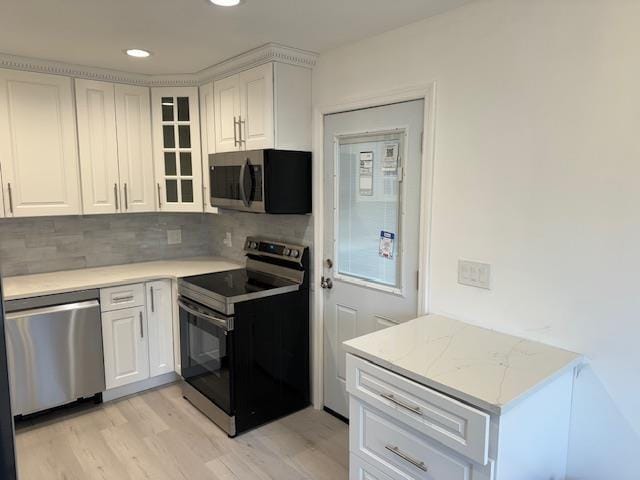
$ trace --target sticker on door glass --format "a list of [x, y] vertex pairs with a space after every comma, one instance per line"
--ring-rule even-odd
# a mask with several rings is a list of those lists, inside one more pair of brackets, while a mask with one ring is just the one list
[[373, 196], [373, 151], [368, 151], [366, 152], [360, 152], [359, 184], [359, 192], [361, 196]]
[[395, 235], [393, 232], [381, 231], [380, 233], [379, 252], [379, 256], [384, 258], [391, 259], [393, 258], [394, 247], [395, 239]]
[[381, 163], [382, 167], [382, 171], [385, 175], [392, 176], [397, 175], [398, 169], [398, 159], [399, 143], [388, 143], [384, 145], [384, 155]]

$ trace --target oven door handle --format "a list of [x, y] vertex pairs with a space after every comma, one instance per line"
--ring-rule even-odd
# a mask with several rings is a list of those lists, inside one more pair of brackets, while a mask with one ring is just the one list
[[178, 304], [180, 308], [193, 315], [198, 318], [208, 321], [213, 324], [228, 331], [232, 331], [234, 327], [233, 324], [233, 319], [222, 319], [199, 311], [192, 308], [179, 299]]

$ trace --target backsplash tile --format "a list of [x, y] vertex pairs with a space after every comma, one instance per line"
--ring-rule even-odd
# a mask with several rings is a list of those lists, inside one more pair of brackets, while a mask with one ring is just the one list
[[[222, 210], [220, 214], [155, 213], [141, 214], [44, 217], [0, 220], [0, 275], [9, 276], [167, 259], [212, 255], [221, 256], [244, 263], [243, 247], [245, 238], [250, 235], [261, 235], [269, 239], [286, 241], [311, 246], [313, 241], [313, 218], [307, 215], [266, 215]], [[182, 229], [182, 243], [175, 245], [167, 245], [167, 230]], [[230, 232], [232, 237], [232, 247], [224, 244], [226, 232]]]
[[[218, 214], [209, 216], [211, 244], [211, 254], [221, 256], [238, 261], [243, 261], [244, 257], [243, 248], [246, 237], [252, 235], [259, 235], [272, 240], [286, 241], [311, 246], [313, 242], [313, 217], [309, 215], [271, 215], [222, 210]], [[224, 244], [226, 232], [231, 233], [232, 243], [231, 247]]]
[[[178, 214], [150, 213], [142, 214], [51, 217], [0, 220], [0, 273], [4, 276], [16, 275], [165, 259], [211, 255], [210, 240], [211, 236], [210, 219], [202, 214]], [[182, 244], [167, 245], [167, 230], [182, 229]]]

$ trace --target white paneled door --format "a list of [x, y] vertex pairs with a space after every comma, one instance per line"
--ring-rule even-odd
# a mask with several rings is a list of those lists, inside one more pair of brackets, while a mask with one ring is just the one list
[[118, 153], [116, 135], [116, 116], [114, 92], [114, 86], [110, 83], [80, 79], [76, 79], [76, 101], [82, 189], [83, 212], [87, 214], [108, 213], [116, 213], [120, 210], [121, 197], [118, 166]]
[[156, 209], [152, 144], [150, 93], [147, 87], [124, 85], [115, 85], [115, 102], [117, 125], [117, 139], [123, 212], [150, 212]]
[[173, 311], [173, 301], [171, 285], [171, 281], [166, 279], [146, 283], [146, 302], [149, 336], [149, 360], [151, 377], [174, 371]]
[[325, 258], [321, 285], [324, 289], [324, 406], [343, 416], [348, 417], [348, 397], [346, 391], [346, 355], [341, 342], [414, 318], [418, 313], [418, 284], [421, 160], [424, 102], [419, 100], [329, 115], [324, 120], [325, 237], [323, 247]]
[[215, 148], [217, 153], [242, 150], [242, 145], [239, 139], [238, 130], [238, 122], [241, 115], [240, 88], [239, 75], [237, 74], [214, 82], [215, 127]]
[[201, 144], [202, 148], [202, 186], [204, 211], [208, 213], [217, 213], [218, 211], [216, 207], [211, 206], [210, 190], [211, 180], [211, 171], [209, 167], [209, 155], [216, 152], [215, 104], [214, 86], [213, 81], [200, 87], [199, 91], [200, 95]]
[[141, 306], [102, 313], [103, 346], [104, 350], [106, 388], [110, 389], [143, 380], [149, 377], [149, 366], [147, 320], [145, 308]]
[[73, 215], [81, 213], [79, 174], [76, 134], [76, 126], [71, 79], [67, 77], [9, 70], [0, 70], [0, 155], [5, 209], [7, 216], [28, 216]]
[[259, 67], [255, 67], [240, 74], [241, 117], [238, 130], [243, 144], [243, 148], [247, 150], [274, 148], [274, 121], [273, 63], [268, 63]]

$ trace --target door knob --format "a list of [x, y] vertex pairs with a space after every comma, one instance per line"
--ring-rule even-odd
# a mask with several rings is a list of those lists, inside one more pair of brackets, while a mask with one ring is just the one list
[[333, 261], [329, 258], [328, 257], [325, 261], [326, 266], [329, 270], [330, 269], [333, 267]]
[[333, 285], [332, 279], [330, 278], [322, 276], [321, 278], [321, 282], [320, 284], [321, 288], [326, 289], [332, 289]]

